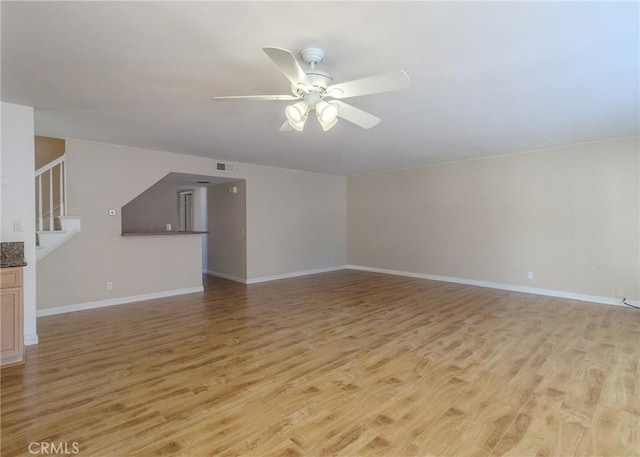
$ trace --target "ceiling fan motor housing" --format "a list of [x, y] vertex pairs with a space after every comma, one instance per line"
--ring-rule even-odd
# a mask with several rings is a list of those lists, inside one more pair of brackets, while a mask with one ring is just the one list
[[327, 73], [317, 70], [306, 71], [305, 73], [311, 83], [312, 88], [306, 87], [298, 87], [291, 84], [291, 88], [293, 95], [302, 97], [305, 93], [314, 92], [324, 95], [326, 91], [327, 87], [333, 84], [333, 78]]
[[324, 56], [323, 50], [319, 48], [305, 48], [300, 53], [301, 59], [311, 67], [309, 71], [305, 71], [306, 76], [311, 84], [311, 86], [298, 84], [297, 85], [291, 84], [291, 90], [293, 95], [303, 98], [308, 94], [313, 93], [317, 93], [322, 97], [326, 92], [327, 87], [333, 84], [333, 78], [327, 73], [315, 69], [315, 65], [323, 60]]

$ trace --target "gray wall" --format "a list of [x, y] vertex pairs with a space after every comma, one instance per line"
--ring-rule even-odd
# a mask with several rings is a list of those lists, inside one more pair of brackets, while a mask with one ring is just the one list
[[177, 191], [177, 186], [175, 182], [161, 180], [122, 207], [122, 233], [149, 232], [155, 232], [166, 231], [166, 225], [171, 223], [171, 231], [177, 231], [179, 227]]
[[[240, 182], [209, 186], [207, 195], [208, 241], [208, 254], [207, 269], [213, 273], [226, 276], [232, 279], [243, 281], [247, 279], [246, 248], [246, 186], [245, 181]], [[229, 193], [231, 187], [237, 187], [237, 193]]]

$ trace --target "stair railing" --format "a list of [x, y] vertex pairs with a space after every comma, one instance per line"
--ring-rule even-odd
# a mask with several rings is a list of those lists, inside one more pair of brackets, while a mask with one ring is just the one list
[[[66, 172], [65, 154], [35, 171], [35, 181], [37, 197], [36, 202], [36, 230], [39, 231], [51, 231], [55, 230], [54, 219], [56, 216], [66, 216], [66, 209], [67, 195], [66, 184]], [[43, 206], [43, 194], [48, 202], [48, 213]], [[54, 200], [57, 200], [58, 206], [54, 207]], [[48, 223], [48, 227], [44, 225], [46, 220]], [[45, 182], [45, 186], [43, 190], [43, 179]]]

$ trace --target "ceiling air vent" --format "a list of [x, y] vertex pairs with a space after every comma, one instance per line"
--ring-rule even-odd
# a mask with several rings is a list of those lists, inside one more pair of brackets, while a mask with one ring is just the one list
[[216, 162], [216, 170], [219, 171], [231, 172], [234, 170], [234, 166], [231, 164], [220, 162]]

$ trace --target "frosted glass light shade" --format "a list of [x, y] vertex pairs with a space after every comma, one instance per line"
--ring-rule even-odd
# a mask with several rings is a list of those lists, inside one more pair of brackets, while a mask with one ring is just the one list
[[329, 124], [336, 120], [338, 113], [338, 107], [334, 104], [329, 103], [324, 101], [320, 101], [316, 107], [316, 111], [319, 121], [323, 123]]
[[287, 119], [288, 122], [290, 126], [294, 129], [298, 131], [302, 131], [304, 127], [304, 125], [307, 119], [307, 118], [306, 114], [300, 121], [296, 122], [292, 121], [291, 119]]
[[285, 110], [285, 114], [287, 118], [290, 123], [299, 123], [305, 119], [308, 111], [309, 107], [303, 100], [292, 105], [287, 106]]
[[323, 122], [320, 118], [319, 121], [323, 130], [324, 131], [326, 131], [333, 127], [337, 122], [337, 118], [336, 117], [333, 121], [326, 123], [328, 122]]

